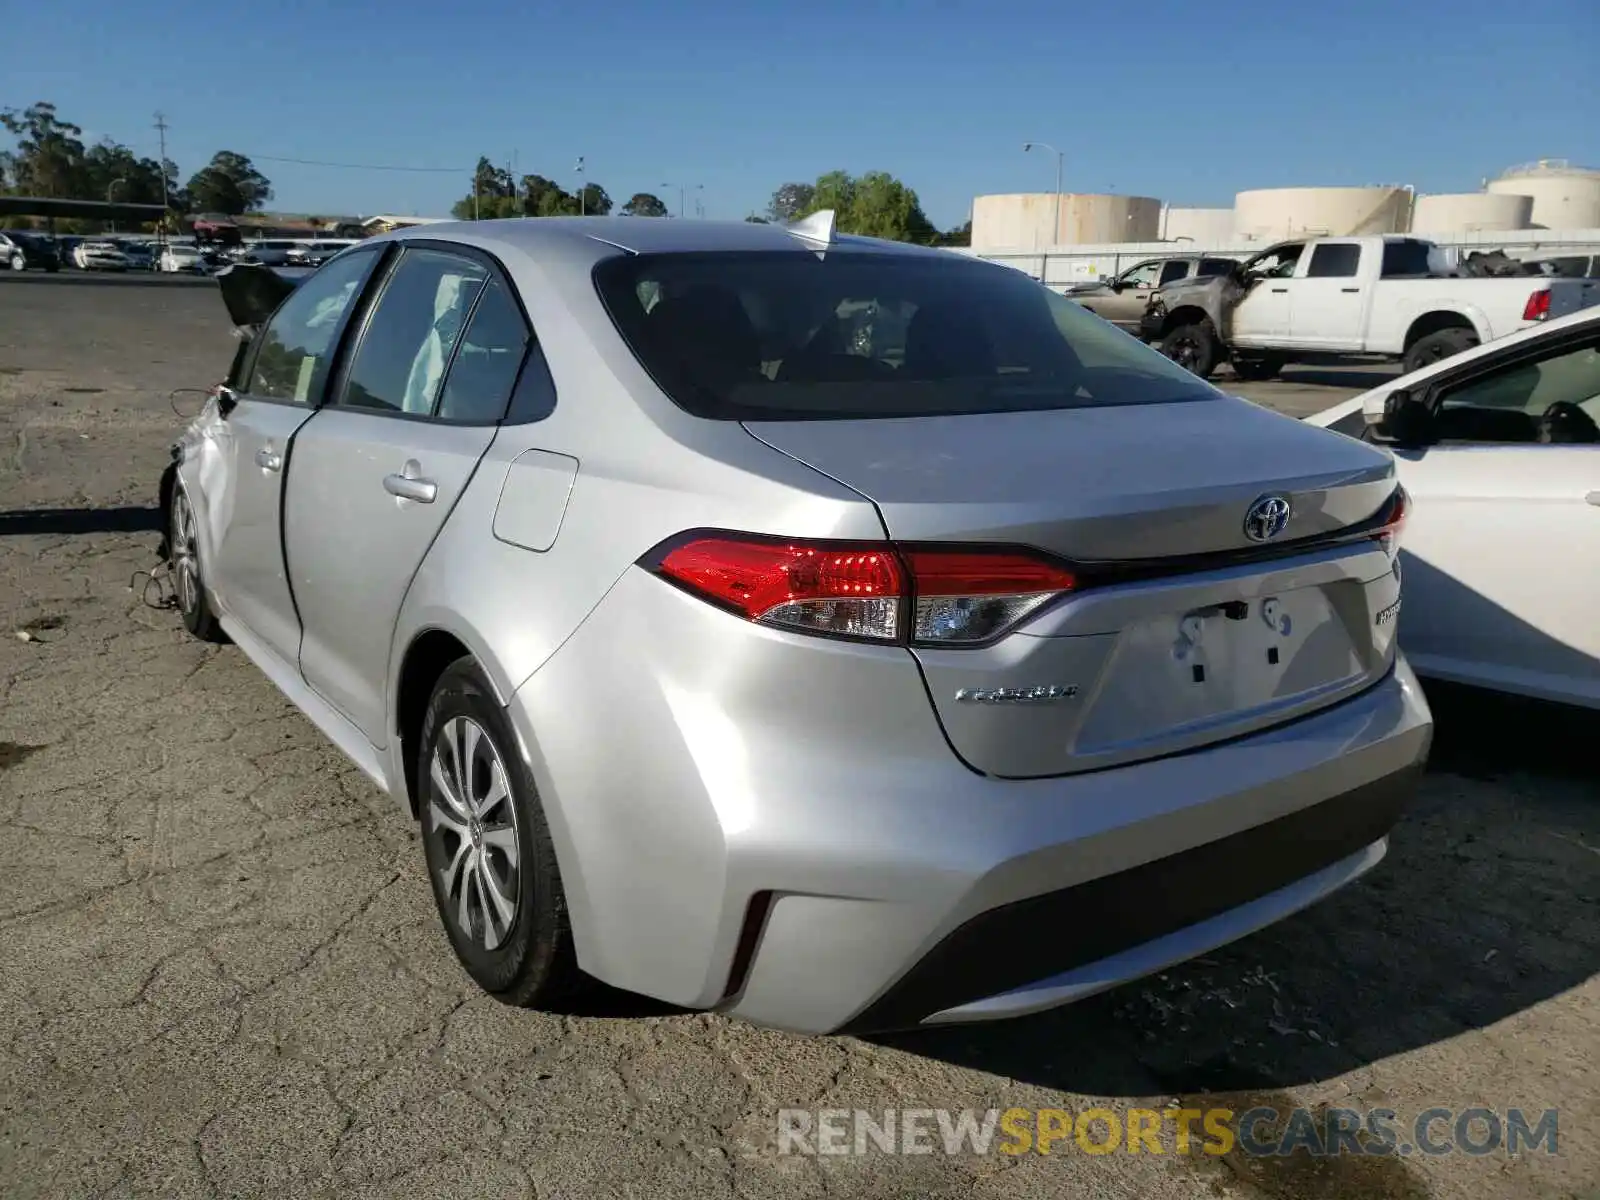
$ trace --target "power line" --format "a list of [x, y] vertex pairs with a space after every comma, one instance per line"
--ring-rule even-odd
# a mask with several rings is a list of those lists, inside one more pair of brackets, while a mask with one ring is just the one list
[[255, 154], [250, 154], [252, 161], [259, 161], [344, 169], [425, 173], [446, 173], [453, 174], [470, 173], [475, 169], [470, 167], [418, 167], [406, 166], [342, 163]]

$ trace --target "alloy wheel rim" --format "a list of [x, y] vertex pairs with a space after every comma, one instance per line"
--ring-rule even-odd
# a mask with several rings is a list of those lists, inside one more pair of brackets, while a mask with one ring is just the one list
[[462, 937], [491, 951], [505, 943], [517, 921], [520, 890], [520, 845], [517, 810], [510, 792], [507, 769], [497, 746], [482, 726], [467, 716], [449, 718], [436, 736], [430, 761], [429, 836], [438, 840], [440, 889], [447, 918]]
[[177, 597], [182, 613], [191, 614], [197, 606], [199, 593], [199, 577], [195, 539], [195, 526], [192, 508], [184, 491], [178, 490], [173, 501], [172, 534], [172, 560]]

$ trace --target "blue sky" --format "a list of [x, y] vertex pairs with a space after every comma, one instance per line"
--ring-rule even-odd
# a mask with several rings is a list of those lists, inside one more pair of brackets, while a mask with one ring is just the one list
[[[778, 5], [711, 0], [658, 3], [452, 5], [435, 0], [164, 6], [59, 0], [6, 23], [0, 107], [54, 100], [65, 119], [154, 155], [156, 109], [169, 119], [168, 150], [186, 177], [220, 148], [248, 154], [275, 184], [273, 208], [296, 211], [441, 215], [470, 187], [470, 168], [480, 154], [572, 184], [577, 155], [619, 204], [635, 191], [657, 191], [676, 209], [675, 185], [699, 185], [707, 216], [736, 217], [761, 209], [775, 186], [833, 169], [891, 171], [916, 189], [936, 225], [960, 224], [975, 193], [1051, 190], [1054, 157], [1020, 150], [1024, 140], [1048, 141], [1065, 152], [1064, 190], [1138, 193], [1180, 204], [1229, 204], [1235, 190], [1259, 186], [1411, 183], [1422, 191], [1468, 190], [1509, 164], [1546, 156], [1600, 165], [1600, 7], [1592, 0], [1350, 0], [1334, 5], [1262, 0], [1076, 2], [947, 0], [921, 5], [813, 0]], [[453, 173], [345, 170], [299, 165], [272, 159], [451, 168]]]

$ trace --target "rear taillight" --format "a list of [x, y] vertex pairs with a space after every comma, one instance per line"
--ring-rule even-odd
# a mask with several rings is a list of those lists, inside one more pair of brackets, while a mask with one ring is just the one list
[[659, 561], [658, 573], [697, 594], [756, 622], [824, 634], [892, 641], [899, 637], [901, 604], [905, 589], [901, 566], [887, 545], [822, 543], [721, 536], [691, 540], [668, 551]]
[[1380, 543], [1391, 558], [1396, 556], [1400, 547], [1400, 541], [1409, 512], [1410, 506], [1409, 494], [1400, 486], [1389, 501], [1380, 525], [1373, 535], [1374, 539]]
[[1538, 321], [1547, 319], [1549, 315], [1551, 306], [1551, 290], [1547, 287], [1535, 291], [1530, 294], [1525, 305], [1522, 319], [1526, 321]]
[[758, 623], [810, 633], [876, 641], [951, 646], [979, 644], [999, 636], [1057, 596], [1075, 588], [1073, 573], [1043, 557], [1012, 550], [948, 550], [874, 543], [815, 542], [731, 534], [710, 534], [680, 543], [647, 560], [656, 573], [696, 595]]
[[952, 551], [907, 548], [900, 552], [912, 575], [914, 594], [913, 641], [938, 644], [959, 644], [985, 641], [1015, 625], [1051, 599], [1076, 587], [1074, 574], [1049, 561], [1018, 552]]

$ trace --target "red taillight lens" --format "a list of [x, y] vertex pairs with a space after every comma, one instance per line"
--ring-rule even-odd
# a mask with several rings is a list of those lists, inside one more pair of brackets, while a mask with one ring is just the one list
[[813, 632], [894, 641], [899, 635], [899, 611], [904, 589], [901, 567], [889, 546], [869, 544], [811, 544], [798, 541], [714, 536], [690, 541], [667, 552], [657, 568], [662, 575], [755, 621]]
[[1409, 514], [1410, 504], [1409, 495], [1403, 488], [1397, 488], [1389, 503], [1389, 507], [1382, 524], [1372, 537], [1380, 543], [1392, 559], [1397, 555], [1404, 526]]
[[[654, 564], [656, 572], [698, 595], [756, 622], [807, 632], [873, 640], [956, 646], [982, 643], [1005, 632], [1052, 599], [1076, 586], [1074, 574], [1047, 559], [1012, 551], [957, 551], [899, 547], [878, 543], [819, 543], [738, 535], [707, 535], [671, 548]], [[903, 627], [902, 611], [911, 613], [910, 628]]]
[[1551, 293], [1548, 287], [1531, 292], [1525, 305], [1522, 319], [1526, 321], [1536, 321], [1548, 319], [1551, 306]]
[[931, 549], [902, 549], [913, 580], [915, 600], [912, 639], [931, 644], [959, 644], [985, 641], [1009, 628], [1058, 595], [1077, 586], [1073, 573], [1047, 560], [1016, 552], [950, 551]]

